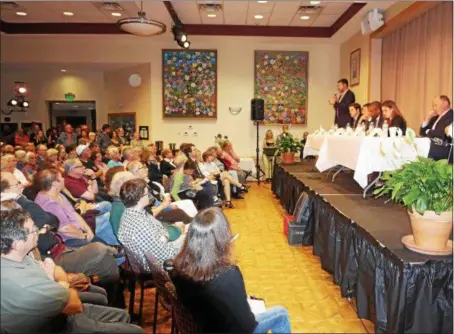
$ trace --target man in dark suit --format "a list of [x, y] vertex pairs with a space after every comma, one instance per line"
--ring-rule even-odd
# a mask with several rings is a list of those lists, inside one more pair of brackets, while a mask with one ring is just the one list
[[437, 160], [442, 159], [450, 159], [452, 162], [452, 135], [450, 136], [446, 135], [446, 130], [453, 122], [453, 111], [451, 108], [451, 103], [449, 98], [443, 94], [434, 99], [433, 104], [433, 109], [425, 118], [420, 129], [420, 135], [431, 138], [431, 147], [429, 153], [429, 157]]
[[335, 111], [335, 123], [340, 127], [346, 127], [348, 123], [352, 124], [352, 119], [349, 112], [349, 105], [355, 102], [355, 96], [353, 92], [349, 89], [349, 85], [348, 80], [344, 78], [338, 81], [337, 86], [339, 94], [333, 96], [328, 102], [334, 107]]

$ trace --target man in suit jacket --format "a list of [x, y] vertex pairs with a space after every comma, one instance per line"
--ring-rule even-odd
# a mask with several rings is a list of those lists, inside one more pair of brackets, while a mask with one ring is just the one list
[[431, 145], [429, 153], [429, 157], [436, 160], [443, 159], [448, 159], [452, 163], [452, 134], [448, 137], [446, 129], [453, 124], [453, 111], [451, 108], [451, 103], [449, 97], [442, 95], [435, 98], [433, 102], [433, 110], [426, 117], [421, 126], [420, 133], [423, 136], [431, 138]]
[[329, 103], [332, 104], [335, 110], [335, 123], [340, 127], [346, 127], [348, 123], [352, 124], [352, 119], [349, 112], [349, 105], [355, 102], [355, 96], [353, 92], [349, 89], [349, 85], [348, 80], [344, 78], [338, 81], [337, 85], [339, 93], [336, 97], [336, 95], [330, 99]]
[[435, 98], [433, 102], [433, 110], [427, 115], [422, 124], [420, 131], [421, 136], [432, 138], [438, 138], [442, 140], [446, 140], [445, 129], [453, 123], [453, 111], [451, 108], [451, 103], [449, 97], [442, 95]]

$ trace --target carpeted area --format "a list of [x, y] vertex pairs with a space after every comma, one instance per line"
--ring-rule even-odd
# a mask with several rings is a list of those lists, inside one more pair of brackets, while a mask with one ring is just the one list
[[[364, 333], [374, 331], [373, 324], [368, 321], [358, 319], [352, 305], [345, 299], [341, 297], [339, 288], [332, 283], [332, 276], [321, 268], [319, 259], [312, 254], [312, 247], [295, 247], [289, 246], [283, 232], [282, 223], [283, 209], [273, 195], [269, 184], [262, 184], [258, 186], [254, 182], [245, 200], [235, 201], [236, 209], [228, 209], [224, 210], [232, 226], [233, 233], [240, 233], [235, 242], [235, 258], [242, 271], [246, 284], [248, 294], [264, 298], [267, 306], [283, 305], [289, 310], [293, 332], [337, 332]], [[154, 289], [148, 289], [145, 294], [144, 313], [144, 328], [151, 333], [154, 307]], [[160, 306], [157, 333], [170, 333], [170, 315]], [[138, 297], [141, 291], [137, 288], [136, 297], [136, 310], [138, 310]]]

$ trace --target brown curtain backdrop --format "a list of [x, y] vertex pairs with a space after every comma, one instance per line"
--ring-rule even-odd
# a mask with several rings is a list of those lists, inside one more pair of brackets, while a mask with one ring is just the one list
[[417, 130], [425, 116], [431, 109], [432, 101], [434, 97], [441, 94], [448, 95], [452, 101], [453, 81], [452, 73], [453, 69], [453, 3], [446, 1], [430, 10], [414, 20], [383, 38], [382, 53], [382, 69], [381, 88], [382, 100], [395, 100], [407, 122], [409, 127]]

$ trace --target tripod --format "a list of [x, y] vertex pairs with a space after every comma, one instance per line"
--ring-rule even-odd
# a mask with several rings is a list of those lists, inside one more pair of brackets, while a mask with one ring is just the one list
[[266, 175], [264, 171], [261, 168], [259, 162], [259, 122], [257, 121], [255, 121], [256, 127], [256, 166], [255, 164], [256, 170], [256, 174], [257, 184], [260, 185], [260, 180], [262, 176]]

